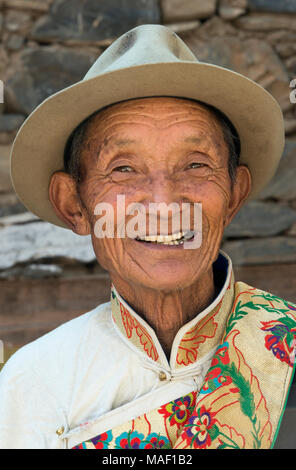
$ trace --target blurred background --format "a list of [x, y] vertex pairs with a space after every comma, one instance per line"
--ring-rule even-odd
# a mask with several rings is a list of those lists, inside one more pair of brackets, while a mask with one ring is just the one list
[[296, 103], [292, 103], [290, 81], [296, 77], [296, 0], [0, 0], [0, 78], [4, 84], [4, 103], [0, 105], [0, 337], [5, 347], [5, 360], [16, 349], [59, 325], [109, 299], [110, 282], [107, 274], [97, 263], [88, 237], [78, 237], [71, 232], [48, 224], [27, 211], [14, 195], [9, 174], [9, 156], [11, 145], [19, 127], [35, 107], [48, 96], [80, 80], [103, 50], [123, 33], [140, 24], [154, 23], [166, 25], [179, 34], [200, 60], [226, 67], [246, 75], [266, 88], [279, 102], [285, 116], [286, 148], [275, 178], [257, 200], [246, 205], [226, 231], [223, 247], [233, 260], [236, 280], [240, 280], [296, 303]]

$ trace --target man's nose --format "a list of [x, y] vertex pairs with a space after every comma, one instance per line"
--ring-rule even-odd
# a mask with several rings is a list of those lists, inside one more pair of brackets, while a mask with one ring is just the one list
[[178, 202], [177, 190], [176, 186], [169, 175], [160, 172], [156, 172], [151, 178], [150, 191], [151, 191], [149, 197], [150, 202], [170, 204], [172, 202]]

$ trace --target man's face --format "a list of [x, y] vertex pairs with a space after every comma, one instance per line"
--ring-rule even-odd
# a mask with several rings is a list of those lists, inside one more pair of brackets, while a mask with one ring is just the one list
[[[228, 171], [228, 149], [223, 137], [222, 131], [215, 117], [203, 106], [191, 101], [172, 98], [146, 98], [120, 103], [104, 110], [94, 117], [88, 129], [81, 159], [81, 181], [79, 185], [79, 195], [84, 206], [84, 213], [88, 220], [94, 250], [99, 262], [110, 274], [113, 281], [119, 280], [133, 284], [167, 291], [188, 287], [209, 271], [217, 256], [224, 229], [233, 211], [232, 192], [231, 183]], [[97, 238], [94, 227], [101, 216], [95, 214], [95, 209], [98, 204], [104, 202], [112, 205], [114, 212], [114, 230], [116, 235], [117, 195], [125, 196], [125, 207], [132, 203], [141, 203], [147, 210], [146, 234], [148, 235], [148, 211], [149, 203], [177, 203], [182, 209], [182, 203], [193, 204], [202, 203], [202, 242], [200, 247], [195, 249], [186, 249], [181, 245], [165, 245], [155, 242], [140, 241], [132, 237]], [[172, 234], [172, 226], [169, 219], [168, 234]], [[159, 229], [155, 235], [161, 234]]]

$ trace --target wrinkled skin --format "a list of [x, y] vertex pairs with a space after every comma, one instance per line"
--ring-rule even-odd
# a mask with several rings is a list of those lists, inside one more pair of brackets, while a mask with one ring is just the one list
[[[50, 198], [57, 214], [75, 233], [82, 235], [91, 234], [93, 246], [98, 261], [109, 273], [112, 281], [120, 294], [154, 329], [165, 352], [169, 356], [174, 337], [181, 326], [209, 305], [215, 295], [212, 266], [217, 257], [224, 230], [248, 196], [251, 186], [251, 176], [247, 167], [240, 165], [237, 170], [236, 181], [232, 188], [228, 168], [228, 150], [220, 126], [215, 117], [206, 107], [192, 101], [174, 98], [159, 97], [134, 100], [117, 104], [104, 110], [95, 117], [89, 126], [81, 159], [81, 180], [78, 185], [69, 174], [58, 172], [52, 176], [50, 187]], [[118, 194], [125, 195], [126, 206], [132, 202], [140, 202], [148, 208], [149, 202], [202, 203], [202, 243], [200, 248], [186, 250], [179, 247], [159, 247], [127, 237], [123, 238], [97, 238], [94, 232], [95, 224], [99, 216], [94, 215], [95, 206], [102, 201], [111, 203], [116, 215], [116, 198]]]

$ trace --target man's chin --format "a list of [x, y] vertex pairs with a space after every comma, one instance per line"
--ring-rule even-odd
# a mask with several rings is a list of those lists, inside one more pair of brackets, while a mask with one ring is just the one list
[[192, 273], [187, 270], [181, 270], [175, 269], [171, 271], [169, 270], [156, 269], [151, 271], [148, 277], [145, 271], [145, 276], [137, 277], [137, 284], [143, 286], [141, 287], [152, 289], [156, 291], [163, 292], [171, 292], [184, 289], [190, 286], [195, 281], [198, 279], [198, 275]]

